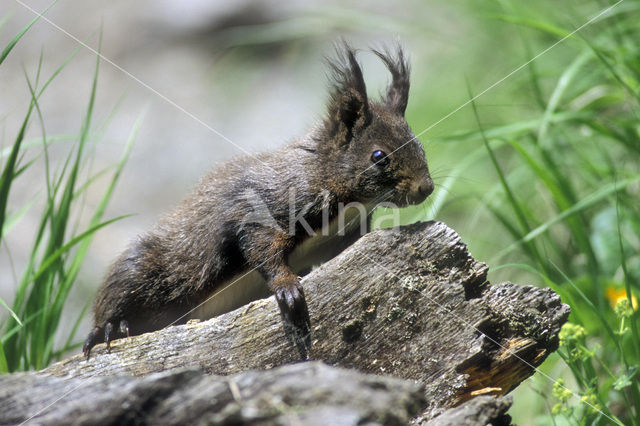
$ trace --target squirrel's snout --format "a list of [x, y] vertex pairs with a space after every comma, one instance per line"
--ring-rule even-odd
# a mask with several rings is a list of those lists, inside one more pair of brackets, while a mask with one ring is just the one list
[[410, 193], [409, 192], [408, 197], [410, 204], [418, 204], [422, 202], [432, 193], [434, 189], [434, 185], [432, 180], [428, 174], [426, 176], [413, 182]]

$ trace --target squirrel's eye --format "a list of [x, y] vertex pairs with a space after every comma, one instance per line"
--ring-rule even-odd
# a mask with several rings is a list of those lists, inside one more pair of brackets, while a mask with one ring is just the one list
[[371, 161], [377, 165], [381, 167], [386, 167], [389, 163], [389, 159], [384, 151], [380, 150], [377, 150], [372, 153], [371, 157]]

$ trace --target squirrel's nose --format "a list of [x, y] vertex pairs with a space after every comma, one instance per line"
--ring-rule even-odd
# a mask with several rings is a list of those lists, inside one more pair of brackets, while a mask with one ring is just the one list
[[426, 177], [420, 184], [418, 189], [421, 195], [425, 198], [429, 196], [433, 191], [434, 189], [434, 185], [432, 180], [430, 177]]
[[434, 190], [434, 185], [432, 180], [428, 174], [413, 183], [409, 197], [410, 204], [418, 204], [425, 200]]

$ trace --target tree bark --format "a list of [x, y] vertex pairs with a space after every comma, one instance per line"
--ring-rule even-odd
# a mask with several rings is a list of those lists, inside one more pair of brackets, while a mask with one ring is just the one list
[[[570, 310], [552, 290], [506, 283], [494, 285], [487, 282], [488, 266], [472, 258], [456, 233], [441, 222], [424, 222], [398, 228], [375, 231], [363, 237], [337, 257], [314, 270], [302, 280], [313, 326], [311, 359], [368, 373], [392, 375], [425, 383], [425, 405], [422, 420], [430, 420], [448, 408], [456, 406], [478, 395], [503, 396], [532, 374], [534, 370], [558, 345], [557, 335]], [[109, 375], [145, 376], [177, 367], [196, 367], [210, 374], [227, 375], [254, 369], [267, 369], [298, 361], [298, 353], [285, 336], [276, 301], [270, 296], [208, 321], [171, 327], [152, 333], [114, 341], [110, 355], [103, 345], [96, 346], [89, 361], [78, 355], [51, 366], [38, 374], [71, 378], [84, 378]]]
[[505, 413], [510, 408], [512, 401], [510, 397], [506, 397], [478, 396], [457, 407], [449, 409], [423, 425], [427, 426], [448, 426], [471, 425], [486, 425], [499, 426], [511, 424], [511, 417]]
[[28, 420], [45, 425], [127, 425], [131, 424], [174, 425], [207, 424], [217, 425], [240, 424], [286, 425], [303, 424], [327, 424], [348, 425], [371, 424], [404, 425], [425, 406], [423, 387], [413, 382], [396, 378], [367, 375], [354, 371], [328, 366], [319, 362], [308, 362], [289, 365], [265, 371], [249, 371], [230, 376], [208, 376], [197, 370], [185, 369], [153, 374], [140, 378], [122, 376], [63, 379], [50, 376], [27, 374], [17, 374], [0, 378], [0, 424], [17, 424]]

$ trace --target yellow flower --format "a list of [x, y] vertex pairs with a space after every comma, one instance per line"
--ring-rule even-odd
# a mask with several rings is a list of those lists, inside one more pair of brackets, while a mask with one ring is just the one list
[[619, 298], [614, 308], [614, 311], [619, 318], [628, 318], [633, 315], [633, 311], [627, 298]]
[[552, 385], [552, 395], [556, 398], [562, 403], [566, 403], [573, 395], [569, 389], [565, 387], [563, 379], [559, 379]]
[[[616, 305], [620, 299], [628, 299], [627, 296], [626, 290], [624, 289], [612, 287], [608, 287], [605, 291], [605, 296], [609, 301], [611, 305], [612, 309], [615, 309]], [[638, 300], [636, 296], [632, 294], [631, 297], [632, 305], [634, 312], [638, 307]]]
[[581, 397], [581, 401], [589, 406], [589, 409], [593, 411], [600, 411], [600, 406], [597, 399], [596, 395], [593, 393], [587, 393]]
[[568, 322], [561, 327], [559, 334], [559, 340], [561, 345], [564, 346], [571, 344], [575, 345], [578, 342], [583, 340], [586, 336], [586, 331], [582, 326]]

